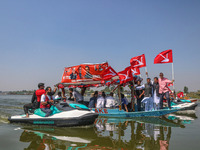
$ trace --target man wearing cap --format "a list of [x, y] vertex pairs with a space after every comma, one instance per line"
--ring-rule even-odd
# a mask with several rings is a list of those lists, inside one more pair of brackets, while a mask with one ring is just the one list
[[158, 79], [159, 85], [160, 102], [160, 109], [163, 109], [163, 97], [165, 96], [167, 100], [168, 104], [168, 108], [171, 109], [171, 104], [169, 95], [169, 91], [168, 84], [172, 83], [175, 81], [173, 80], [171, 81], [166, 78], [164, 78], [164, 74], [161, 72], [159, 76], [161, 77]]
[[27, 104], [24, 105], [24, 111], [26, 115], [26, 117], [29, 117], [28, 110], [31, 109], [36, 109], [40, 107], [40, 100], [42, 95], [45, 94], [44, 86], [45, 88], [44, 83], [39, 83], [38, 86], [39, 89], [34, 92], [31, 100], [31, 103]]

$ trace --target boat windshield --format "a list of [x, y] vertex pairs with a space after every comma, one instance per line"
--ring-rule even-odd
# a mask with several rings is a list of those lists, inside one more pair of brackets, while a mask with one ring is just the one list
[[68, 111], [76, 109], [74, 108], [73, 108], [66, 104], [64, 105], [60, 103], [58, 103], [55, 105], [58, 110], [63, 111]]

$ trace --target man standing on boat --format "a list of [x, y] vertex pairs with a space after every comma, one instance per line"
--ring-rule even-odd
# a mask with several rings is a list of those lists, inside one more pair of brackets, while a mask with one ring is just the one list
[[34, 92], [32, 98], [31, 103], [25, 104], [24, 107], [24, 111], [26, 115], [27, 119], [29, 117], [28, 110], [31, 109], [36, 109], [40, 107], [40, 103], [41, 95], [45, 93], [44, 86], [45, 88], [44, 83], [39, 83], [38, 86], [39, 89]]
[[159, 81], [158, 79], [159, 83], [159, 87], [160, 101], [160, 109], [163, 109], [163, 97], [165, 96], [167, 100], [168, 104], [168, 108], [171, 109], [171, 104], [169, 95], [169, 91], [168, 84], [172, 83], [175, 81], [173, 80], [171, 81], [166, 78], [164, 78], [164, 74], [161, 72], [159, 76], [160, 76]]
[[156, 77], [154, 77], [153, 89], [153, 93], [154, 105], [154, 110], [158, 110], [160, 107], [160, 103], [159, 105], [160, 101], [159, 87], [158, 78]]
[[54, 99], [52, 93], [51, 87], [47, 87], [45, 90], [45, 95], [44, 93], [41, 97], [40, 108], [44, 113], [46, 113], [45, 117], [47, 117], [51, 115], [52, 111], [50, 110], [51, 104], [52, 103], [54, 103]]
[[153, 109], [153, 100], [152, 96], [153, 86], [151, 82], [151, 79], [149, 78], [147, 78], [147, 83], [145, 85], [145, 89], [144, 100], [143, 98], [142, 102], [145, 103], [145, 111], [152, 111]]
[[138, 111], [142, 111], [141, 104], [142, 99], [143, 101], [145, 90], [144, 89], [144, 85], [141, 85], [141, 81], [139, 79], [137, 82], [137, 85], [135, 89], [135, 93], [137, 100], [137, 107]]

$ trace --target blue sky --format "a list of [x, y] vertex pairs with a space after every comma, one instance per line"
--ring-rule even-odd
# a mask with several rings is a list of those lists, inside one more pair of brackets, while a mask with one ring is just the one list
[[[64, 67], [88, 62], [92, 62], [96, 63], [106, 61], [117, 71], [121, 71], [126, 67], [130, 65], [130, 58], [144, 53], [146, 56], [148, 70], [150, 77], [158, 76], [159, 72], [163, 72], [171, 80], [171, 64], [157, 65], [153, 64], [154, 57], [160, 52], [169, 49], [173, 49], [176, 87], [177, 90], [183, 89], [185, 85], [189, 87], [189, 91], [194, 91], [200, 89], [199, 69], [200, 61], [200, 0], [169, 0], [167, 1], [161, 0], [80, 0], [70, 1], [72, 0], [41, 0], [43, 1], [36, 0], [28, 1], [26, 0], [14, 1], [1, 0], [0, 5], [0, 91], [10, 90], [37, 89], [37, 82], [44, 82], [48, 85], [52, 86], [57, 83], [60, 82]], [[144, 73], [144, 68], [142, 68], [142, 73]]]

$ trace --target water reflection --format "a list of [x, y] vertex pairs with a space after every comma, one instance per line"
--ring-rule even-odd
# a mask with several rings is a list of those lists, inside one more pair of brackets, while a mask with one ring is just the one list
[[157, 150], [161, 149], [163, 150], [168, 149], [170, 143], [170, 139], [172, 134], [172, 127], [178, 127], [185, 128], [185, 121], [189, 124], [190, 119], [194, 120], [196, 118], [195, 114], [182, 116], [173, 114], [171, 116], [169, 115], [162, 118], [148, 118], [126, 119], [100, 118], [96, 120], [94, 127], [90, 127], [64, 128], [42, 127], [36, 126], [24, 126], [23, 131], [20, 137], [20, 141], [23, 142], [29, 143], [28, 147], [24, 149], [29, 150], [37, 149], [44, 150], [49, 150], [60, 149], [64, 150], [81, 149], [94, 149], [92, 150], [101, 149], [130, 149], [137, 150], [141, 149], [150, 150]]

